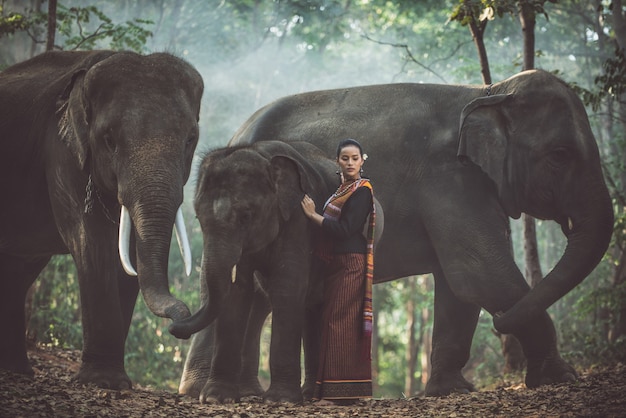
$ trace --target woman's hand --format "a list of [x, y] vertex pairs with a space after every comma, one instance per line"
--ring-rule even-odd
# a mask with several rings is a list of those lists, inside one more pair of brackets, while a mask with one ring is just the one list
[[321, 225], [323, 221], [323, 217], [316, 213], [316, 208], [315, 203], [309, 196], [305, 194], [301, 202], [301, 205], [304, 213], [308, 218], [312, 220], [319, 225]]
[[301, 202], [301, 205], [304, 212], [307, 217], [311, 219], [312, 215], [316, 213], [316, 208], [315, 203], [309, 196], [305, 194]]

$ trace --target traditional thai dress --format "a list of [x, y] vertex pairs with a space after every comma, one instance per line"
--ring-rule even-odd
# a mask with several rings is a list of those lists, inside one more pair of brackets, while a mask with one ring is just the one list
[[[372, 397], [371, 363], [372, 307], [373, 253], [373, 242], [375, 219], [372, 186], [367, 178], [344, 182], [325, 204], [323, 214], [322, 231], [324, 238], [316, 250], [318, 257], [327, 262], [324, 284], [324, 306], [322, 316], [320, 356], [317, 380], [313, 399], [342, 400], [367, 398]], [[362, 232], [367, 224], [366, 236]]]

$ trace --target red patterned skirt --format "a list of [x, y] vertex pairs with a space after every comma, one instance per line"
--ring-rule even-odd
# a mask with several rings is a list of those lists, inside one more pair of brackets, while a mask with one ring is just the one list
[[313, 398], [331, 400], [368, 398], [372, 397], [371, 362], [371, 336], [363, 336], [363, 303], [365, 288], [366, 254], [334, 254], [329, 267], [329, 273], [324, 282], [324, 307], [322, 315], [320, 357], [317, 380]]

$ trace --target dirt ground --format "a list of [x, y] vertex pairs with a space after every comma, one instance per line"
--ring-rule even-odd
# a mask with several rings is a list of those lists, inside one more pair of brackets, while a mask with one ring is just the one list
[[517, 385], [463, 395], [455, 395], [443, 398], [377, 399], [362, 402], [353, 406], [317, 406], [311, 403], [302, 405], [266, 404], [257, 399], [230, 405], [210, 405], [173, 393], [140, 388], [124, 391], [107, 390], [74, 382], [71, 377], [78, 369], [79, 351], [39, 348], [28, 353], [36, 373], [33, 379], [0, 370], [0, 417], [14, 418], [59, 417], [224, 417], [250, 418], [263, 417], [507, 417], [626, 417], [626, 364], [617, 364], [610, 368], [599, 368], [581, 372], [581, 378], [577, 383], [548, 386], [533, 390]]

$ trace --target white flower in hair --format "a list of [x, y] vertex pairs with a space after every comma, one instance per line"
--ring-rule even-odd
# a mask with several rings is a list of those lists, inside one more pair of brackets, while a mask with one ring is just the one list
[[364, 153], [362, 157], [364, 161], [368, 159], [368, 155]]

